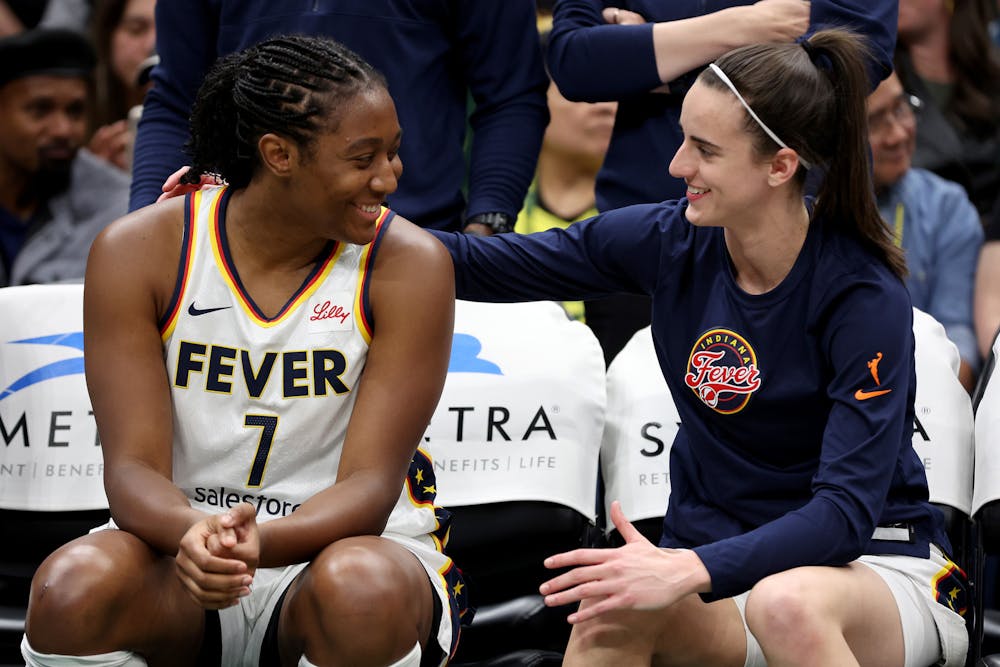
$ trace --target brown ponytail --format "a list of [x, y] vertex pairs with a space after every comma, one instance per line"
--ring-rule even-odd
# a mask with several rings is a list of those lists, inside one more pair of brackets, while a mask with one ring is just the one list
[[[845, 29], [828, 29], [816, 33], [804, 44], [762, 44], [743, 47], [727, 53], [716, 61], [764, 123], [815, 168], [824, 169], [825, 175], [816, 200], [815, 215], [842, 226], [874, 251], [902, 279], [907, 273], [903, 252], [893, 242], [892, 232], [882, 218], [876, 205], [870, 171], [866, 102], [869, 86], [865, 62], [870, 54], [861, 37]], [[779, 148], [748, 115], [746, 128], [755, 138], [758, 151], [763, 154], [772, 153]], [[725, 84], [707, 68], [700, 76], [700, 81], [714, 88], [725, 88]], [[801, 166], [797, 177], [801, 185], [805, 180], [805, 168]]]

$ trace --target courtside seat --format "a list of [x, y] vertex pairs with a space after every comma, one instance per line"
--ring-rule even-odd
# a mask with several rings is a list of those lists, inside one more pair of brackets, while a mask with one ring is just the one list
[[23, 664], [18, 647], [23, 629], [31, 578], [40, 562], [57, 547], [105, 522], [109, 515], [103, 488], [103, 462], [83, 374], [82, 326], [82, 285], [48, 285], [0, 288], [0, 418], [0, 546], [0, 665]]
[[975, 462], [975, 439], [972, 400], [958, 380], [960, 359], [957, 348], [947, 337], [943, 326], [931, 316], [914, 308], [914, 326], [917, 385], [912, 445], [924, 465], [927, 474], [930, 500], [942, 511], [958, 564], [974, 564], [975, 548], [969, 528], [973, 505], [973, 485]]
[[605, 410], [605, 373], [603, 355], [595, 337], [585, 325], [568, 320], [559, 305], [547, 302], [516, 304], [482, 304], [458, 301], [456, 308], [455, 334], [448, 379], [422, 445], [433, 458], [440, 505], [453, 513], [448, 551], [467, 579], [470, 602], [477, 610], [470, 626], [464, 629], [454, 664], [471, 667], [559, 664], [570, 628], [565, 619], [570, 610], [546, 608], [537, 590], [540, 583], [554, 575], [541, 565], [547, 555], [589, 545], [596, 515], [598, 454]]
[[957, 348], [947, 337], [943, 326], [931, 316], [914, 308], [914, 330], [917, 385], [912, 443], [926, 470], [930, 501], [941, 510], [953, 549], [952, 558], [966, 572], [969, 582], [969, 607], [965, 615], [970, 634], [970, 648], [966, 664], [973, 665], [978, 660], [979, 650], [978, 636], [982, 618], [978, 610], [980, 571], [980, 553], [972, 517], [976, 447], [972, 400], [958, 379], [960, 357]]

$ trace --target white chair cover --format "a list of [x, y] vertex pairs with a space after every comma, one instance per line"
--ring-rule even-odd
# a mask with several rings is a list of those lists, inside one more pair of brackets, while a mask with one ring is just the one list
[[917, 381], [913, 446], [926, 468], [930, 501], [954, 507], [969, 516], [972, 506], [974, 460], [975, 454], [971, 397], [958, 380], [960, 359], [957, 347], [947, 337], [943, 326], [931, 316], [914, 308], [915, 357]]
[[82, 325], [82, 284], [11, 287], [0, 289], [0, 453], [0, 509], [48, 511], [102, 509], [108, 507], [103, 485], [103, 460], [84, 376]]
[[[636, 333], [611, 363], [607, 373], [607, 418], [601, 446], [601, 466], [605, 487], [605, 511], [609, 511], [611, 501], [619, 500], [626, 518], [632, 521], [664, 516], [670, 491], [669, 468], [669, 452], [679, 426], [679, 418], [655, 354], [649, 326]], [[609, 532], [614, 528], [609, 522], [606, 527]]]
[[590, 519], [595, 519], [598, 456], [605, 411], [605, 372], [601, 347], [588, 327], [569, 320], [560, 306], [551, 302], [492, 304], [458, 301], [451, 363], [443, 394], [425, 435], [424, 446], [433, 457], [438, 486], [438, 503], [448, 507], [520, 500], [547, 501], [571, 507]]
[[[985, 379], [985, 387], [975, 414], [975, 478], [973, 504], [973, 514], [978, 513], [985, 504], [1000, 498], [1000, 375], [1000, 364], [994, 363], [990, 371], [989, 377]], [[993, 341], [993, 356], [995, 361], [1000, 358], [1000, 337]]]

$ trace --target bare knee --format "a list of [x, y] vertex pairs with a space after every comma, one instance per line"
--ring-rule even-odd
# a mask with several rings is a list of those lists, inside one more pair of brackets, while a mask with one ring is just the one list
[[289, 637], [296, 645], [300, 642], [310, 659], [318, 664], [388, 664], [413, 648], [415, 643], [422, 643], [430, 634], [431, 601], [433, 593], [427, 576], [419, 562], [409, 553], [397, 553], [378, 544], [379, 538], [358, 538], [337, 543], [320, 554], [300, 576], [281, 624], [299, 638]]
[[342, 541], [323, 551], [303, 573], [295, 594], [297, 607], [305, 608], [326, 634], [357, 638], [358, 631], [371, 636], [373, 628], [392, 628], [392, 634], [407, 634], [408, 648], [427, 634], [429, 618], [432, 592], [427, 575], [415, 557], [397, 546], [386, 547], [382, 538], [366, 537]]
[[114, 574], [117, 568], [113, 558], [92, 544], [73, 542], [59, 549], [49, 556], [36, 571], [32, 581], [28, 622], [56, 622], [66, 615], [92, 612], [112, 595], [117, 583], [122, 580]]
[[797, 575], [794, 570], [770, 576], [757, 583], [751, 590], [746, 603], [745, 613], [747, 625], [765, 650], [769, 647], [777, 648], [791, 646], [803, 647], [818, 642], [825, 629], [822, 611], [809, 590], [808, 578]]
[[378, 616], [389, 614], [399, 603], [398, 572], [394, 570], [392, 563], [378, 554], [359, 548], [345, 548], [332, 553], [321, 554], [307, 569], [302, 592], [321, 616], [337, 619], [338, 624], [348, 617], [363, 616], [373, 620]]
[[[673, 607], [652, 612], [627, 610], [608, 612], [573, 626], [570, 641], [572, 652], [581, 655], [600, 655], [605, 652], [609, 652], [642, 656], [647, 659], [652, 656], [659, 636], [661, 640], [670, 624], [670, 618], [674, 617]], [[581, 605], [581, 609], [593, 603], [585, 600]]]
[[633, 623], [615, 614], [606, 614], [573, 626], [571, 641], [576, 648], [583, 651], [618, 650], [627, 650], [631, 653], [639, 651], [651, 655], [653, 650], [653, 644], [647, 633]]
[[155, 597], [149, 589], [151, 568], [155, 566], [156, 558], [145, 544], [133, 536], [117, 531], [85, 536], [58, 549], [43, 562], [33, 577], [26, 622], [26, 631], [29, 641], [36, 650], [52, 653], [69, 653], [92, 652], [108, 645], [124, 632], [119, 628], [130, 625], [121, 621], [135, 615], [128, 612], [141, 586]]

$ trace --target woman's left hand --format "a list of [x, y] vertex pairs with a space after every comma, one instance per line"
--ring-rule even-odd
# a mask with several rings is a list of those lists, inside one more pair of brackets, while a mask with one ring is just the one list
[[201, 175], [198, 183], [193, 184], [185, 183], [181, 183], [181, 179], [190, 169], [190, 165], [185, 165], [180, 168], [171, 174], [161, 187], [162, 193], [156, 201], [160, 202], [174, 197], [181, 196], [197, 191], [209, 185], [218, 185], [223, 182], [213, 175], [205, 174]]
[[610, 517], [627, 544], [616, 549], [580, 549], [546, 558], [544, 565], [551, 569], [570, 567], [574, 568], [542, 584], [540, 590], [547, 606], [558, 606], [585, 600], [592, 602], [568, 617], [569, 623], [580, 623], [610, 611], [623, 610], [652, 610], [665, 608], [689, 594], [710, 591], [710, 576], [700, 558], [691, 550], [662, 549], [652, 544], [626, 519], [618, 501], [611, 504]]

